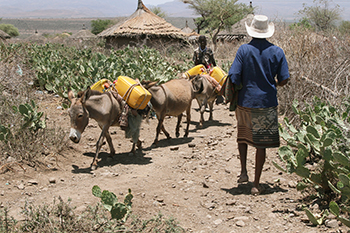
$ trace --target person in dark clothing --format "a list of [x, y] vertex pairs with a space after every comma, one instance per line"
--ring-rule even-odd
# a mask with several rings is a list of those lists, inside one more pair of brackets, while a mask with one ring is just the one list
[[205, 36], [204, 35], [200, 35], [202, 36], [199, 36], [198, 41], [199, 47], [194, 51], [193, 60], [194, 64], [197, 65], [202, 64], [208, 69], [212, 68], [216, 66], [216, 63], [214, 58], [214, 54], [212, 50], [213, 49], [208, 48], [207, 45], [207, 41]]
[[247, 44], [240, 46], [229, 72], [228, 76], [235, 85], [242, 85], [242, 89], [238, 92], [238, 105], [236, 109], [237, 127], [238, 128], [237, 139], [241, 165], [241, 173], [238, 180], [238, 183], [248, 182], [248, 177], [246, 165], [247, 161], [247, 146], [250, 145], [256, 148], [255, 165], [255, 173], [254, 184], [251, 193], [255, 195], [260, 193], [261, 189], [259, 183], [261, 174], [266, 157], [266, 148], [279, 147], [280, 143], [279, 137], [277, 108], [278, 104], [277, 97], [277, 86], [284, 86], [288, 81], [290, 76], [288, 66], [284, 52], [281, 48], [265, 40], [274, 34], [274, 23], [268, 23], [268, 18], [263, 15], [255, 15], [250, 26], [246, 25], [247, 32], [253, 39]]

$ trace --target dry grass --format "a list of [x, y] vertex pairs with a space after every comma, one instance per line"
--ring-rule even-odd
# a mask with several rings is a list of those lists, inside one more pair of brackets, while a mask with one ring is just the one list
[[0, 140], [0, 173], [10, 170], [12, 166], [18, 162], [34, 166], [44, 164], [46, 157], [55, 155], [63, 149], [65, 144], [64, 142], [65, 134], [64, 130], [54, 125], [41, 129], [34, 133], [27, 129], [22, 129], [23, 120], [22, 115], [13, 111], [13, 106], [17, 107], [21, 104], [29, 103], [32, 100], [36, 101], [35, 91], [32, 86], [34, 76], [33, 71], [26, 67], [23, 54], [18, 54], [14, 52], [12, 55], [0, 61], [0, 106], [0, 125], [4, 126], [10, 130], [12, 135], [8, 141]]
[[335, 34], [325, 35], [317, 34], [313, 32], [301, 30], [293, 31], [281, 28], [275, 37], [273, 42], [284, 49], [290, 69], [291, 83], [285, 87], [279, 90], [280, 110], [290, 116], [290, 107], [293, 100], [310, 103], [313, 97], [316, 96], [323, 100], [328, 102], [333, 105], [339, 104], [343, 99], [349, 95], [349, 80], [350, 64], [348, 60], [350, 49], [348, 42], [348, 38], [343, 38]]

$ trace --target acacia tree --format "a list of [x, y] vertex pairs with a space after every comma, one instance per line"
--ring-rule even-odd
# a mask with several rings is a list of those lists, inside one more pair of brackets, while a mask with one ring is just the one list
[[96, 35], [108, 28], [108, 27], [112, 25], [112, 21], [108, 19], [105, 20], [99, 19], [95, 20], [93, 20], [91, 21], [91, 25], [92, 29], [91, 32]]
[[253, 8], [245, 4], [241, 3], [237, 3], [239, 0], [180, 0], [184, 3], [189, 4], [189, 7], [194, 10], [197, 14], [201, 16], [195, 20], [197, 31], [199, 34], [201, 29], [207, 29], [215, 47], [216, 43], [217, 36], [222, 29], [229, 28], [234, 24], [243, 18], [248, 14], [253, 12]]
[[299, 16], [301, 16], [301, 18], [307, 18], [313, 27], [317, 30], [324, 31], [329, 29], [335, 26], [335, 22], [340, 19], [341, 19], [340, 15], [341, 11], [339, 5], [335, 5], [334, 8], [330, 8], [329, 5], [332, 1], [333, 0], [327, 1], [329, 0], [313, 0], [314, 5], [312, 6], [307, 6], [304, 2], [303, 7], [303, 9], [298, 12]]
[[167, 14], [159, 7], [151, 7], [150, 9], [153, 13], [162, 18], [168, 17], [167, 16]]

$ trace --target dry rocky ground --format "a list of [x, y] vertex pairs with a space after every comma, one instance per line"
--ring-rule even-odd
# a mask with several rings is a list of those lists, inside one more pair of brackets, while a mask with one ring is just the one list
[[[95, 171], [90, 171], [89, 167], [95, 152], [95, 143], [98, 138], [100, 131], [95, 122], [91, 120], [79, 144], [68, 142], [67, 148], [59, 155], [48, 156], [46, 160], [47, 168], [34, 169], [27, 166], [25, 173], [19, 166], [17, 171], [0, 174], [0, 206], [10, 207], [10, 214], [17, 219], [23, 218], [20, 213], [26, 200], [36, 205], [52, 204], [54, 197], [61, 196], [66, 202], [70, 197], [77, 212], [83, 211], [87, 205], [93, 205], [100, 200], [92, 195], [91, 190], [94, 185], [99, 185], [102, 190], [106, 189], [115, 193], [121, 202], [130, 187], [134, 196], [132, 212], [146, 220], [160, 213], [166, 216], [173, 216], [187, 232], [303, 232], [347, 232], [347, 228], [341, 225], [335, 220], [328, 220], [327, 226], [316, 227], [311, 225], [300, 207], [302, 196], [295, 188], [298, 177], [280, 172], [273, 166], [272, 161], [278, 161], [277, 149], [269, 149], [261, 180], [265, 192], [258, 196], [250, 195], [254, 173], [254, 148], [249, 148], [248, 163], [250, 182], [246, 184], [236, 184], [240, 168], [236, 139], [235, 117], [234, 112], [230, 112], [225, 105], [214, 105], [214, 121], [205, 122], [203, 129], [197, 129], [199, 114], [194, 100], [189, 138], [182, 138], [184, 122], [180, 137], [166, 140], [164, 135], [160, 135], [159, 147], [152, 148], [157, 120], [153, 118], [148, 124], [144, 120], [142, 124], [141, 137], [143, 141], [143, 154], [133, 155], [129, 153], [132, 145], [119, 128], [111, 128], [112, 137], [116, 150], [116, 155], [112, 161], [107, 161], [108, 146], [104, 145], [100, 157], [99, 168]], [[68, 139], [69, 125], [68, 111], [60, 109], [60, 99], [46, 94], [39, 103], [41, 110], [47, 114], [48, 122], [57, 124], [66, 129]], [[165, 126], [174, 138], [176, 118], [166, 118]]]

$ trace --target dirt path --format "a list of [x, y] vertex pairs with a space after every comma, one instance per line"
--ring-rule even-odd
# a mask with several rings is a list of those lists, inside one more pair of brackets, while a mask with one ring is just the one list
[[[108, 151], [107, 145], [103, 146], [99, 168], [91, 173], [89, 168], [100, 131], [95, 122], [91, 121], [79, 145], [69, 142], [67, 150], [63, 151], [63, 156], [51, 157], [47, 159], [48, 170], [40, 169], [36, 171], [30, 168], [24, 173], [19, 168], [17, 173], [8, 172], [0, 176], [0, 203], [4, 206], [10, 207], [10, 214], [20, 219], [20, 212], [26, 200], [34, 204], [52, 203], [54, 197], [61, 196], [65, 201], [71, 198], [73, 205], [77, 207], [76, 211], [83, 211], [86, 205], [91, 205], [100, 201], [91, 194], [91, 188], [96, 185], [113, 192], [122, 200], [130, 187], [134, 195], [132, 211], [146, 220], [160, 212], [166, 216], [173, 216], [187, 232], [337, 232], [338, 228], [312, 227], [306, 220], [306, 215], [299, 209], [301, 195], [294, 188], [298, 177], [282, 174], [272, 164], [271, 160], [278, 161], [276, 150], [268, 150], [268, 156], [261, 179], [265, 192], [259, 196], [250, 195], [251, 183], [240, 185], [236, 182], [240, 167], [238, 156], [234, 113], [227, 110], [227, 105], [214, 105], [214, 121], [205, 123], [203, 129], [196, 129], [199, 118], [196, 102], [193, 102], [193, 107], [189, 138], [183, 139], [183, 127], [179, 138], [168, 141], [161, 134], [158, 148], [150, 148], [155, 136], [156, 119], [151, 119], [149, 123], [143, 122], [141, 133], [144, 143], [144, 155], [134, 156], [128, 153], [132, 145], [118, 128], [112, 128], [112, 138], [117, 151], [113, 161], [107, 161]], [[69, 118], [67, 111], [59, 109], [59, 99], [51, 97], [39, 105], [47, 113], [50, 122], [56, 122], [69, 131]], [[249, 148], [248, 163], [250, 182], [254, 176], [254, 149]], [[176, 118], [167, 118], [164, 125], [174, 138]]]

